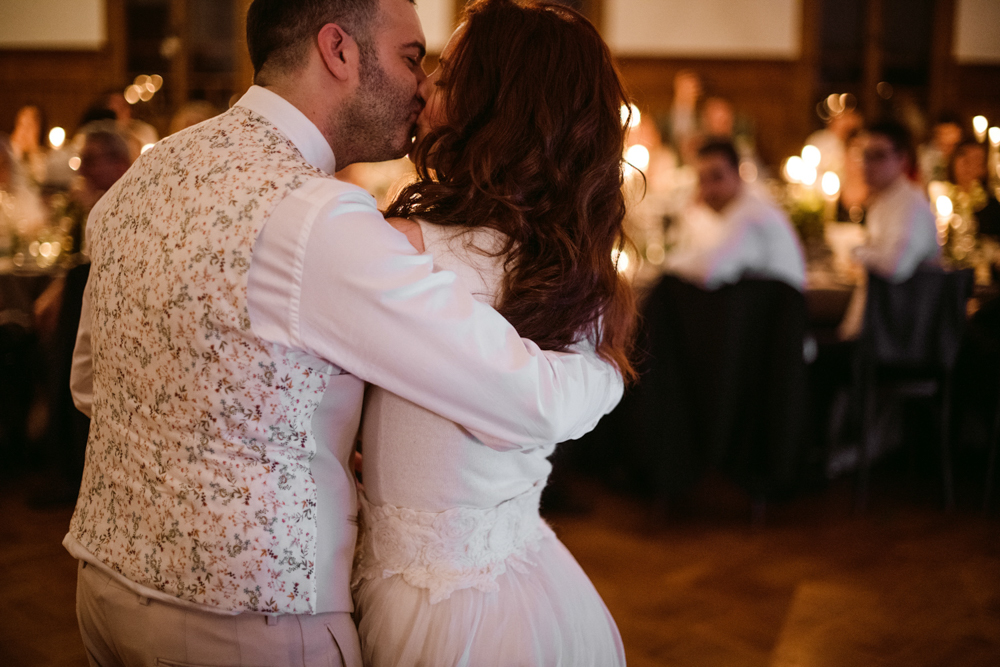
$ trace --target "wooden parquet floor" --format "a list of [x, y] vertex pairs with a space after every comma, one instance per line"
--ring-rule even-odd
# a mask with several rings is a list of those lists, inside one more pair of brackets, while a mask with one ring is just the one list
[[[916, 499], [908, 490], [884, 490], [873, 497], [871, 511], [861, 519], [850, 516], [849, 484], [845, 483], [768, 510], [767, 525], [754, 529], [737, 503], [702, 511], [678, 521], [656, 517], [645, 504], [588, 485], [584, 490], [593, 510], [583, 515], [550, 514], [549, 521], [591, 577], [618, 622], [631, 666], [851, 667], [1000, 666], [1000, 518], [986, 519], [969, 500], [954, 515], [943, 514], [930, 499]], [[72, 511], [69, 507], [41, 510], [28, 507], [29, 484], [15, 481], [0, 489], [0, 666], [71, 667], [86, 665], [74, 613], [75, 563], [60, 545]]]

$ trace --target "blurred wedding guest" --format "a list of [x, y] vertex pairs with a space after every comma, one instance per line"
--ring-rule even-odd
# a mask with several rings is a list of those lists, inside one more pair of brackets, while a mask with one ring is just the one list
[[107, 98], [102, 98], [101, 100], [93, 104], [85, 110], [78, 123], [78, 127], [83, 128], [92, 123], [107, 121], [117, 121], [117, 114], [107, 106]]
[[676, 75], [673, 82], [674, 93], [670, 111], [661, 128], [661, 133], [665, 140], [671, 145], [685, 163], [692, 163], [699, 133], [697, 107], [702, 94], [702, 85], [699, 77], [693, 70], [681, 70]]
[[702, 135], [719, 138], [732, 138], [734, 134], [736, 117], [735, 111], [732, 105], [727, 99], [717, 96], [713, 96], [706, 99], [702, 108], [700, 128]]
[[843, 210], [843, 215], [837, 219], [860, 223], [864, 218], [864, 211], [868, 198], [868, 187], [865, 181], [863, 155], [864, 135], [859, 127], [848, 134], [844, 142], [842, 173], [838, 174], [841, 179], [841, 188], [839, 205]]
[[919, 155], [919, 172], [924, 184], [934, 181], [946, 181], [948, 174], [948, 167], [955, 149], [961, 140], [963, 135], [961, 123], [957, 116], [951, 113], [943, 113], [938, 118], [932, 129], [930, 142], [921, 147]]
[[[100, 199], [125, 173], [134, 161], [128, 140], [117, 128], [115, 123], [92, 123], [82, 131], [84, 138], [80, 157], [79, 178], [70, 194], [73, 200], [83, 207], [87, 214]], [[36, 300], [34, 308], [36, 323], [42, 334], [50, 335], [56, 327], [62, 303], [64, 286], [62, 280], [55, 280]], [[80, 222], [85, 224], [85, 214]], [[83, 230], [70, 230], [79, 233]]]
[[896, 283], [908, 280], [922, 262], [935, 259], [940, 255], [934, 215], [921, 187], [907, 176], [912, 170], [913, 150], [909, 131], [900, 123], [890, 120], [873, 124], [867, 129], [863, 152], [864, 177], [869, 190], [870, 199], [867, 217], [868, 239], [866, 244], [855, 249], [855, 258], [870, 271]]
[[186, 103], [174, 114], [171, 120], [169, 128], [169, 134], [173, 134], [187, 128], [195, 125], [218, 115], [219, 111], [210, 102], [203, 100], [194, 100]]
[[132, 106], [125, 99], [123, 93], [116, 91], [109, 91], [106, 97], [107, 108], [114, 112], [118, 126], [123, 131], [132, 134], [137, 140], [140, 147], [156, 143], [159, 139], [156, 129], [148, 123], [132, 117]]
[[821, 158], [817, 169], [820, 173], [831, 171], [836, 173], [844, 182], [847, 157], [847, 143], [849, 138], [860, 130], [864, 120], [855, 110], [851, 109], [837, 114], [833, 114], [827, 119], [825, 128], [812, 133], [806, 140], [806, 145], [816, 146], [820, 151]]
[[27, 105], [18, 110], [13, 131], [10, 137], [10, 143], [16, 159], [20, 162], [25, 173], [36, 184], [44, 183], [46, 179], [46, 143], [47, 125], [41, 108], [35, 105]]
[[726, 98], [719, 96], [710, 96], [705, 99], [700, 116], [700, 124], [698, 146], [708, 141], [719, 140], [731, 141], [736, 149], [741, 161], [750, 161], [759, 167], [752, 124], [746, 116], [738, 115], [732, 103]]
[[130, 147], [128, 138], [116, 129], [115, 125], [107, 125], [95, 123], [84, 130], [84, 139], [80, 154], [80, 165], [79, 172], [82, 182], [75, 188], [72, 196], [89, 211], [104, 194], [130, 167], [135, 157], [134, 151]]
[[46, 211], [42, 201], [26, 174], [21, 163], [17, 158], [10, 140], [6, 135], [0, 134], [0, 253], [17, 252], [14, 243], [33, 237], [46, 224]]
[[974, 220], [979, 233], [1000, 237], [1000, 204], [985, 185], [987, 177], [987, 146], [972, 139], [966, 139], [959, 143], [954, 151], [949, 168], [949, 180], [954, 186], [952, 197], [955, 212], [964, 218]]
[[786, 214], [773, 204], [751, 190], [739, 175], [740, 159], [732, 143], [725, 141], [709, 141], [698, 150], [696, 160], [699, 200], [682, 219], [678, 227], [675, 247], [665, 258], [665, 270], [707, 289], [716, 289], [726, 284], [735, 283], [745, 277], [776, 279], [785, 282], [801, 292], [805, 285], [804, 254], [797, 236]]
[[[868, 238], [865, 244], [854, 249], [854, 258], [870, 272], [895, 283], [901, 283], [910, 278], [922, 263], [936, 261], [940, 254], [934, 215], [922, 188], [910, 179], [914, 158], [911, 135], [906, 127], [893, 119], [872, 124], [865, 132], [863, 154], [864, 175], [869, 191], [869, 204], [866, 217]], [[841, 337], [847, 339], [857, 337], [862, 323], [866, 288], [862, 285], [857, 289], [840, 328]]]

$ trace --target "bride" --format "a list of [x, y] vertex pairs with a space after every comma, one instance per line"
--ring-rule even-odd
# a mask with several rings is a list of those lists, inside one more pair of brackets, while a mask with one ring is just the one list
[[[634, 322], [634, 304], [630, 289], [618, 275], [611, 255], [623, 238], [622, 154], [625, 132], [619, 110], [627, 99], [607, 48], [590, 22], [564, 6], [505, 0], [483, 0], [472, 5], [422, 92], [426, 101], [412, 155], [419, 177], [390, 205], [391, 222], [405, 233], [418, 250], [432, 253], [438, 267], [452, 271], [480, 299], [494, 305], [520, 332], [543, 348], [561, 350], [590, 344], [629, 381], [635, 375], [628, 359]], [[361, 496], [361, 531], [353, 587], [364, 663], [372, 667], [425, 665], [429, 667], [550, 665], [610, 667], [626, 663], [620, 634], [602, 599], [576, 561], [539, 516], [539, 498], [552, 466], [547, 459], [556, 445], [524, 450], [513, 443], [481, 442], [459, 426], [379, 388], [370, 387], [363, 418], [364, 492]]]

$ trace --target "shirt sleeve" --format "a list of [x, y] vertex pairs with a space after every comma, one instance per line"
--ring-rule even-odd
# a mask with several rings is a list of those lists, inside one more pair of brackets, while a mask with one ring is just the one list
[[430, 254], [418, 254], [403, 236], [384, 221], [368, 192], [325, 179], [305, 186], [282, 200], [258, 236], [249, 274], [248, 301], [253, 331], [266, 340], [308, 353], [462, 425], [486, 443], [497, 448], [527, 448], [580, 437], [619, 402], [623, 388], [619, 372], [589, 348], [576, 353], [545, 352], [524, 338], [492, 308], [475, 300], [451, 271], [436, 271]]
[[92, 417], [93, 387], [93, 378], [91, 340], [91, 306], [90, 281], [88, 280], [83, 293], [80, 320], [71, 366], [70, 387], [74, 405], [88, 417]]

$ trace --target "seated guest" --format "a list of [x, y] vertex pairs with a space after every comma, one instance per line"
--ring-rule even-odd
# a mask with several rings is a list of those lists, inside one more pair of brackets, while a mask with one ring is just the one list
[[[866, 215], [868, 241], [853, 250], [854, 258], [870, 272], [894, 283], [901, 283], [909, 279], [922, 263], [938, 260], [940, 253], [934, 215], [922, 188], [908, 177], [914, 165], [914, 152], [909, 131], [897, 121], [888, 120], [876, 123], [866, 129], [863, 139], [863, 156], [864, 178], [869, 190], [869, 205]], [[857, 338], [862, 326], [867, 285], [861, 285], [855, 291], [839, 331], [842, 340]]]
[[0, 198], [3, 202], [3, 206], [0, 210], [0, 255], [16, 252], [25, 248], [15, 247], [15, 241], [24, 246], [45, 226], [47, 213], [42, 201], [16, 154], [11, 142], [6, 135], [0, 133]]
[[697, 107], [702, 94], [702, 85], [699, 76], [691, 70], [682, 70], [676, 74], [673, 84], [674, 93], [671, 108], [660, 130], [666, 142], [672, 146], [684, 164], [691, 164], [693, 149], [699, 133], [697, 111]]
[[15, 156], [20, 163], [25, 174], [36, 184], [44, 183], [46, 179], [46, 150], [45, 141], [47, 130], [44, 115], [40, 107], [33, 105], [28, 105], [21, 108], [16, 115], [15, 125], [10, 138], [10, 143]]
[[867, 128], [863, 152], [864, 175], [869, 191], [869, 207], [867, 213], [868, 242], [854, 250], [855, 258], [870, 271], [893, 282], [900, 283], [910, 278], [922, 262], [937, 259], [940, 253], [934, 215], [921, 187], [907, 177], [913, 166], [913, 150], [909, 131], [897, 121], [882, 121]]
[[[122, 177], [131, 165], [132, 159], [127, 138], [115, 128], [113, 123], [106, 124], [95, 123], [82, 131], [84, 136], [79, 173], [81, 177], [71, 192], [72, 198], [80, 204], [88, 214], [90, 210], [115, 182]], [[55, 330], [62, 304], [64, 286], [62, 279], [55, 279], [37, 299], [34, 305], [36, 326], [44, 335], [49, 335]], [[83, 230], [72, 230], [78, 234]], [[85, 224], [86, 217], [79, 223]]]
[[841, 181], [841, 188], [839, 205], [843, 210], [843, 215], [837, 219], [860, 223], [864, 218], [864, 210], [868, 200], [868, 189], [864, 176], [864, 165], [863, 158], [864, 136], [860, 128], [855, 128], [847, 137], [844, 142]]
[[132, 112], [132, 106], [126, 100], [122, 92], [115, 90], [106, 92], [104, 103], [105, 107], [114, 113], [119, 128], [122, 132], [132, 135], [141, 147], [155, 143], [160, 139], [156, 129], [150, 124], [133, 117]]
[[992, 195], [984, 184], [987, 176], [987, 149], [985, 144], [979, 143], [972, 139], [966, 139], [955, 148], [949, 168], [949, 181], [955, 185], [952, 196], [956, 213], [975, 222], [975, 228], [980, 233], [995, 237], [1000, 237], [1000, 204]]
[[80, 165], [79, 172], [82, 177], [82, 183], [74, 191], [74, 197], [89, 211], [104, 194], [130, 167], [134, 158], [134, 152], [130, 149], [129, 138], [116, 129], [112, 123], [107, 126], [96, 123], [85, 130], [83, 145], [80, 154]]
[[848, 143], [853, 134], [860, 130], [863, 121], [861, 115], [852, 109], [847, 109], [840, 113], [831, 115], [826, 121], [826, 127], [813, 133], [806, 140], [805, 144], [816, 146], [820, 151], [820, 162], [817, 168], [819, 174], [830, 170], [837, 174], [843, 184], [848, 159], [847, 154]]
[[757, 165], [759, 161], [756, 152], [753, 124], [746, 116], [737, 113], [735, 108], [729, 100], [720, 96], [712, 96], [705, 99], [700, 118], [700, 129], [698, 145], [706, 142], [721, 140], [731, 141], [742, 161], [749, 161]]
[[186, 103], [172, 116], [169, 129], [169, 134], [173, 134], [187, 128], [195, 125], [216, 116], [219, 112], [210, 102], [203, 100], [193, 100]]
[[948, 167], [955, 149], [962, 138], [962, 123], [955, 114], [947, 112], [940, 115], [934, 125], [930, 142], [920, 148], [919, 164], [920, 176], [925, 184], [934, 181], [942, 181], [946, 179]]
[[698, 150], [696, 164], [699, 182], [699, 201], [680, 222], [676, 247], [665, 259], [666, 270], [707, 289], [716, 289], [725, 284], [738, 282], [743, 277], [769, 278], [783, 281], [800, 291], [804, 289], [805, 279], [804, 257], [798, 238], [787, 217], [779, 208], [750, 191], [739, 175], [739, 157], [731, 142], [711, 140]]

